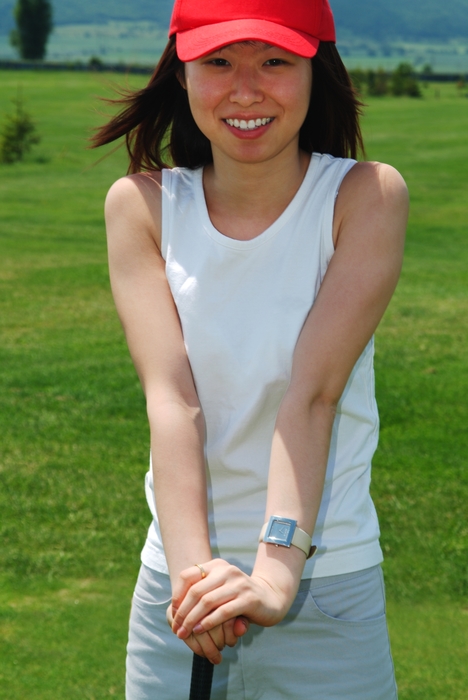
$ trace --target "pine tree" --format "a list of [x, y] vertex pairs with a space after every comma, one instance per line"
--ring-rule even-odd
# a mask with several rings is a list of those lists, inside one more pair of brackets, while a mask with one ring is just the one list
[[49, 0], [17, 0], [14, 10], [14, 15], [16, 22], [16, 29], [11, 32], [10, 39], [12, 45], [16, 47], [22, 59], [44, 59], [46, 52], [46, 47], [48, 38], [53, 28], [52, 15], [52, 7]]
[[0, 163], [5, 163], [10, 164], [22, 160], [25, 154], [31, 150], [32, 146], [40, 142], [40, 138], [37, 132], [35, 124], [30, 115], [25, 111], [22, 96], [19, 90], [18, 95], [13, 101], [15, 108], [14, 114], [8, 114], [4, 123], [0, 131]]

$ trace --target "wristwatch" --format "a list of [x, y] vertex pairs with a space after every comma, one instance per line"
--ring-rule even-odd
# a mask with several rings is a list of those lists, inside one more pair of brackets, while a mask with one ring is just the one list
[[259, 542], [270, 543], [279, 546], [290, 547], [292, 544], [302, 550], [308, 560], [316, 551], [317, 547], [311, 545], [311, 537], [303, 530], [297, 527], [297, 521], [292, 519], [278, 516], [271, 516], [268, 522], [263, 525], [259, 538]]

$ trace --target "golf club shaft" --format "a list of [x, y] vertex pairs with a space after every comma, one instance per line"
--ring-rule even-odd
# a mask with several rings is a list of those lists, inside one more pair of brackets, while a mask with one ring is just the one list
[[213, 665], [209, 660], [194, 653], [193, 658], [191, 681], [190, 692], [190, 696], [189, 700], [210, 700], [213, 671]]

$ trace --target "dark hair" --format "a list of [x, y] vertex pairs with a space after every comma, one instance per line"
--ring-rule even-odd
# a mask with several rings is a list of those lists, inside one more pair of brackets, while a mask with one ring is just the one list
[[[210, 142], [199, 129], [192, 116], [186, 91], [180, 84], [178, 77], [183, 75], [183, 64], [177, 57], [174, 37], [172, 36], [147, 86], [137, 92], [121, 92], [120, 98], [108, 102], [123, 105], [124, 109], [96, 132], [91, 140], [93, 147], [104, 145], [125, 136], [127, 149], [130, 157], [129, 173], [158, 169], [174, 165], [195, 168], [212, 163], [212, 155]], [[316, 56], [312, 59], [313, 69], [313, 85], [309, 109], [300, 131], [299, 147], [307, 152], [327, 153], [337, 157], [355, 157], [364, 150], [359, 121], [362, 106], [352, 85], [350, 78], [334, 44], [330, 42], [321, 42]]]

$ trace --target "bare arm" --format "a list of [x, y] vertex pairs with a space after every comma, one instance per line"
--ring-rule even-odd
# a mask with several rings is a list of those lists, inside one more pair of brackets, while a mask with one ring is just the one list
[[128, 345], [146, 397], [151, 436], [152, 461], [157, 505], [171, 580], [176, 579], [181, 570], [197, 561], [204, 561], [211, 558], [207, 520], [205, 468], [203, 455], [204, 423], [183, 341], [179, 320], [165, 275], [164, 262], [159, 250], [161, 213], [160, 174], [134, 176], [120, 180], [111, 188], [106, 201], [106, 218], [111, 286]]
[[[321, 500], [335, 410], [352, 369], [376, 328], [390, 300], [400, 273], [408, 208], [407, 190], [401, 178], [390, 166], [366, 163], [356, 165], [345, 178], [336, 204], [334, 234], [336, 250], [316, 300], [300, 335], [294, 355], [291, 381], [278, 413], [273, 440], [269, 475], [266, 517], [275, 514], [296, 519], [300, 528], [312, 534]], [[175, 620], [179, 636], [188, 635], [196, 622], [202, 621], [195, 629], [210, 629], [211, 625], [241, 614], [262, 625], [276, 624], [284, 617], [294, 599], [305, 562], [305, 555], [295, 547], [288, 549], [260, 543], [252, 577], [245, 577], [226, 564], [210, 563], [208, 578], [193, 586], [178, 584], [177, 595], [184, 599]]]
[[[301, 334], [295, 351], [290, 385], [278, 413], [272, 448], [268, 487], [266, 518], [276, 513], [296, 519], [300, 528], [312, 534], [320, 505], [336, 407], [353, 367], [373, 334], [390, 300], [398, 280], [401, 268], [408, 209], [407, 190], [400, 176], [391, 168], [377, 164], [363, 163], [351, 170], [341, 187], [335, 214], [335, 230], [336, 250], [317, 298]], [[304, 564], [304, 555], [294, 547], [291, 551], [260, 544], [254, 573], [271, 577], [272, 560], [280, 560], [283, 574], [281, 581], [285, 582], [291, 595], [296, 592]]]
[[[155, 493], [159, 522], [172, 584], [178, 580], [180, 572], [190, 567], [200, 578], [200, 570], [193, 564], [211, 560], [211, 553], [207, 513], [207, 490], [204, 455], [204, 421], [185, 348], [178, 315], [165, 274], [165, 263], [161, 255], [161, 173], [146, 173], [121, 179], [112, 186], [106, 200], [106, 222], [111, 286], [118, 313], [123, 326], [131, 355], [145, 393], [151, 438], [151, 448]], [[219, 651], [226, 644], [232, 646], [238, 641], [234, 633], [235, 619], [218, 628], [186, 641], [195, 652], [208, 656], [213, 663], [221, 662]], [[236, 628], [239, 636], [245, 632], [246, 627], [242, 623]]]

